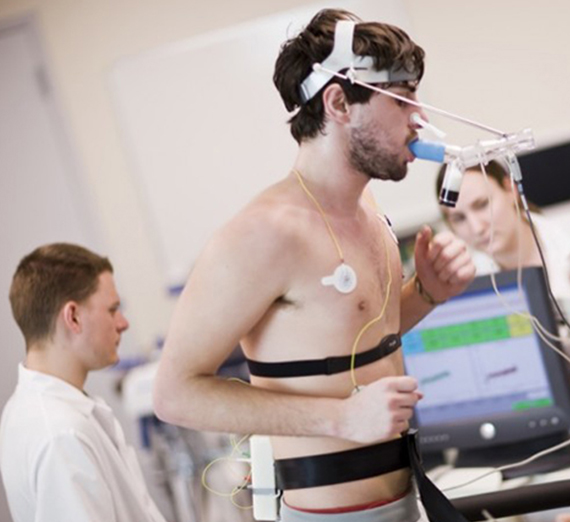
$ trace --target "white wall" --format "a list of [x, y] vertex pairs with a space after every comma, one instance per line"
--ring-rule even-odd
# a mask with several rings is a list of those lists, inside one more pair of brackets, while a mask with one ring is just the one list
[[557, 131], [567, 132], [570, 128], [570, 107], [565, 103], [570, 82], [569, 36], [567, 24], [570, 13], [570, 5], [562, 0], [551, 0], [544, 2], [505, 0], [500, 2], [484, 1], [464, 3], [441, 0], [426, 2], [407, 1], [416, 35], [428, 51], [428, 66], [426, 78], [438, 88], [432, 93], [433, 102], [505, 130], [514, 130], [531, 126], [541, 140], [547, 135]]

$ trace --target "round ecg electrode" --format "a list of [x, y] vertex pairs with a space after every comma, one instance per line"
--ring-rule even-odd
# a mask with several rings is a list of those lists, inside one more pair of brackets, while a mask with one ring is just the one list
[[357, 287], [357, 277], [355, 271], [349, 265], [342, 263], [337, 267], [332, 275], [321, 278], [321, 283], [325, 286], [333, 286], [338, 292], [346, 294], [351, 292]]

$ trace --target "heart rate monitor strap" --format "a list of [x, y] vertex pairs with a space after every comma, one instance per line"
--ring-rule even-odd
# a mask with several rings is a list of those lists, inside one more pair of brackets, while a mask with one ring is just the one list
[[[250, 373], [255, 376], [275, 378], [300, 377], [318, 375], [330, 375], [350, 370], [352, 357], [349, 355], [318, 359], [289, 361], [279, 362], [262, 362], [246, 359]], [[389, 334], [383, 338], [379, 345], [369, 350], [356, 354], [355, 358], [354, 367], [357, 368], [369, 364], [389, 355], [397, 350], [401, 345], [401, 338], [399, 334]]]

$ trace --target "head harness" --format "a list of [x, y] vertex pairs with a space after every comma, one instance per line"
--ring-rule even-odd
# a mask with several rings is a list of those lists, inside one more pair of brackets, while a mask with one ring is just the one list
[[315, 63], [312, 71], [301, 84], [300, 91], [302, 102], [306, 103], [318, 93], [334, 76], [330, 71], [338, 72], [349, 69], [347, 75], [352, 81], [357, 80], [367, 83], [375, 83], [417, 81], [418, 77], [418, 71], [410, 72], [401, 67], [394, 69], [384, 69], [379, 71], [374, 68], [374, 58], [370, 56], [361, 56], [353, 53], [353, 41], [355, 21], [341, 20], [336, 23], [333, 48], [328, 57], [320, 64]]

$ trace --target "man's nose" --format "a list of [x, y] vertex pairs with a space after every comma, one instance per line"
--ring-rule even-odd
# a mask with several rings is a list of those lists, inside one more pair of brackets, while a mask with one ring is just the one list
[[129, 323], [125, 316], [119, 310], [119, 315], [117, 328], [121, 333], [129, 328]]

